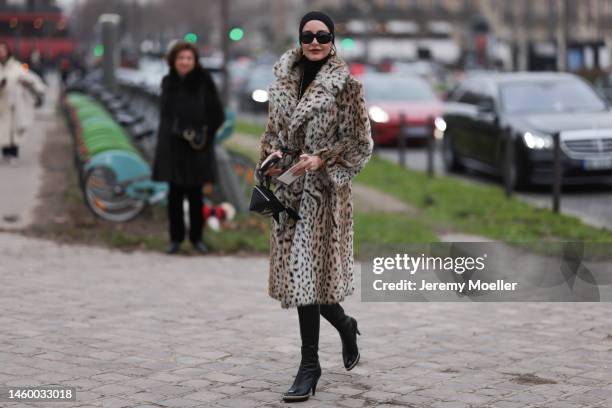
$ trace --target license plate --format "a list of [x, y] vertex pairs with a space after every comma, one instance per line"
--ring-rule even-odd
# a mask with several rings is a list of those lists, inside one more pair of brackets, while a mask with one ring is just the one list
[[427, 136], [430, 130], [428, 127], [424, 126], [413, 126], [411, 127], [407, 127], [404, 129], [404, 133], [406, 136], [419, 137], [423, 137]]
[[583, 168], [586, 170], [593, 170], [612, 169], [612, 158], [603, 158], [599, 159], [587, 159], [582, 161]]

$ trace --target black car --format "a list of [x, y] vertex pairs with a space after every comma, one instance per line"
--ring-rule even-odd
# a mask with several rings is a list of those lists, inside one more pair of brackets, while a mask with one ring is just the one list
[[273, 66], [269, 65], [258, 65], [253, 68], [241, 88], [237, 96], [240, 110], [244, 112], [261, 113], [266, 113], [268, 110], [268, 100], [269, 96], [268, 91], [270, 85], [274, 82], [275, 78], [273, 72]]
[[510, 171], [512, 187], [519, 188], [528, 184], [550, 184], [553, 178], [553, 133], [560, 132], [563, 183], [600, 182], [612, 176], [612, 112], [609, 105], [584, 81], [575, 75], [564, 73], [490, 73], [470, 77], [450, 94], [443, 116], [447, 126], [443, 139], [443, 154], [445, 166], [451, 172], [467, 167], [495, 175], [502, 175], [505, 152], [504, 129], [508, 126], [513, 143], [514, 157]]

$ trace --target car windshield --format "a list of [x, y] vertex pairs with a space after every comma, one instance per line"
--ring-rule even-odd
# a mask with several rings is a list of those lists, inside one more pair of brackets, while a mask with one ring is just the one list
[[547, 112], [576, 112], [601, 111], [606, 109], [606, 105], [588, 85], [578, 80], [556, 80], [554, 81], [528, 81], [517, 83], [509, 83], [501, 85], [501, 102], [503, 110], [510, 113]]
[[364, 80], [366, 99], [370, 101], [435, 101], [437, 98], [428, 83], [418, 78], [379, 77], [373, 78], [365, 78]]

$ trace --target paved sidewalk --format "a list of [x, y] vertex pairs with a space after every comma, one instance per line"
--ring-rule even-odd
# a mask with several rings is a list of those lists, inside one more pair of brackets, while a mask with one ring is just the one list
[[[284, 406], [279, 395], [291, 385], [299, 360], [299, 339], [296, 310], [284, 310], [267, 295], [267, 259], [263, 257], [171, 257], [153, 253], [128, 253], [81, 246], [66, 246], [9, 233], [0, 233], [0, 310], [0, 385], [22, 386], [61, 384], [77, 387], [77, 402], [22, 405], [4, 402], [8, 406], [107, 407], [227, 407]], [[612, 322], [610, 304], [531, 303], [512, 304], [404, 303], [361, 303], [357, 294], [345, 303], [346, 310], [360, 321], [362, 361], [351, 373], [342, 367], [339, 337], [324, 320], [321, 327], [321, 356], [324, 372], [315, 396], [299, 407], [520, 407], [610, 407], [612, 399]]]
[[35, 122], [26, 135], [23, 142], [20, 146], [20, 157], [16, 165], [12, 166], [0, 158], [0, 189], [1, 193], [0, 204], [0, 229], [20, 229], [26, 227], [32, 222], [33, 212], [38, 203], [38, 195], [41, 184], [42, 174], [42, 168], [40, 164], [40, 156], [45, 143], [47, 132], [54, 124], [56, 119], [54, 114], [59, 90], [59, 78], [50, 74], [49, 79], [49, 90], [46, 97], [44, 106], [36, 111]]

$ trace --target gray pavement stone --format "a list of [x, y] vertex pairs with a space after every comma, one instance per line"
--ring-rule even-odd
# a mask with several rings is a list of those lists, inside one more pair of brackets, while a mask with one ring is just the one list
[[470, 406], [466, 403], [458, 402], [450, 402], [442, 401], [440, 402], [436, 402], [432, 404], [432, 408], [467, 408]]
[[221, 399], [225, 397], [225, 395], [221, 393], [214, 392], [208, 391], [197, 391], [199, 392], [184, 395], [185, 398], [202, 402], [209, 402]]
[[345, 399], [342, 399], [338, 401], [337, 400], [337, 405], [342, 407], [353, 408], [360, 408], [365, 406], [366, 402], [365, 400], [354, 398], [350, 398]]
[[[151, 253], [122, 253], [99, 248], [62, 245], [0, 232], [0, 307], [4, 312], [0, 318], [0, 384], [18, 386], [58, 383], [77, 387], [77, 406], [238, 407], [286, 407], [279, 396], [291, 385], [299, 363], [299, 336], [296, 310], [284, 310], [267, 295], [267, 259], [262, 257], [172, 257]], [[359, 339], [363, 360], [352, 372], [345, 372], [341, 360], [341, 345], [336, 331], [322, 320], [320, 354], [323, 373], [315, 396], [299, 407], [447, 407], [544, 408], [605, 407], [611, 399], [612, 330], [608, 304], [534, 303], [507, 304], [405, 303], [360, 303], [358, 293], [344, 303], [348, 313], [356, 316], [363, 334]], [[42, 406], [35, 403], [10, 406]]]

